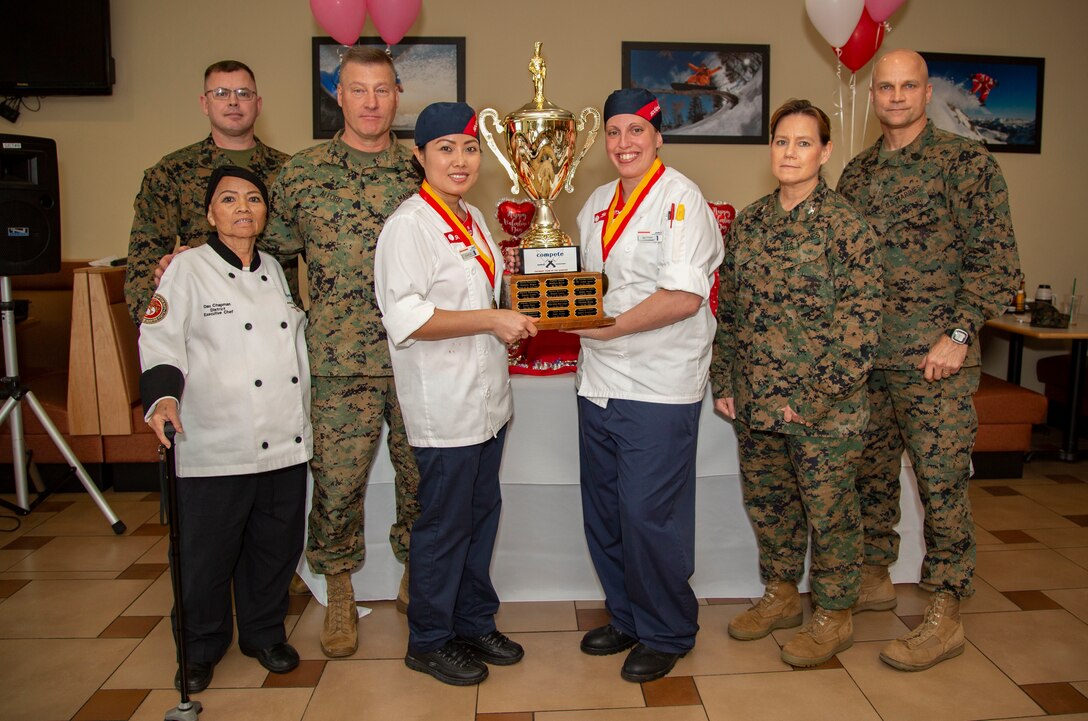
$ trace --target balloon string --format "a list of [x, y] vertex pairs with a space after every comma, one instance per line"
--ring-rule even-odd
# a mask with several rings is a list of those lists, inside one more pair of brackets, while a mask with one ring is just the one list
[[853, 157], [855, 149], [856, 104], [856, 74], [852, 74], [850, 80], [851, 114], [850, 156]]
[[[840, 122], [840, 133], [844, 147], [846, 143], [845, 127], [846, 123], [845, 107], [843, 103], [842, 90], [842, 75], [841, 48], [835, 48], [837, 58], [836, 77], [836, 85], [838, 93], [838, 100], [836, 106]], [[847, 162], [851, 156], [844, 156], [842, 159], [843, 168], [845, 169]]]
[[863, 120], [863, 125], [862, 142], [865, 143], [867, 134], [867, 126], [872, 97], [872, 83], [873, 69], [874, 65], [870, 63], [869, 72], [869, 81], [867, 85], [867, 95]]

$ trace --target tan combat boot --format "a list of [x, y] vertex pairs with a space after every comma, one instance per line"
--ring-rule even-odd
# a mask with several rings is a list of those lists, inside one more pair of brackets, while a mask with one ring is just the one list
[[409, 598], [409, 568], [407, 563], [405, 563], [395, 604], [396, 610], [403, 614], [407, 613]]
[[792, 666], [805, 667], [818, 665], [825, 662], [838, 653], [851, 647], [853, 643], [853, 631], [851, 609], [831, 610], [816, 607], [811, 618], [783, 648], [781, 652], [781, 659]]
[[965, 647], [965, 638], [959, 611], [959, 599], [946, 592], [938, 592], [933, 595], [922, 623], [912, 631], [888, 644], [880, 654], [880, 659], [895, 668], [906, 671], [920, 671], [931, 667], [942, 661], [960, 655]]
[[891, 610], [897, 606], [897, 598], [895, 588], [891, 581], [888, 566], [862, 565], [860, 586], [858, 599], [852, 610], [854, 614], [866, 611], [876, 611]]
[[292, 578], [289, 585], [289, 595], [310, 595], [310, 590], [304, 579], [299, 574], [295, 573]]
[[325, 576], [328, 596], [325, 618], [320, 640], [323, 653], [330, 658], [349, 656], [356, 652], [358, 644], [357, 621], [357, 612], [350, 572], [342, 572], [337, 574]]
[[802, 622], [802, 609], [796, 584], [782, 581], [771, 581], [766, 586], [764, 595], [754, 606], [732, 619], [728, 625], [728, 634], [737, 640], [754, 640], [766, 637], [773, 629], [797, 627]]

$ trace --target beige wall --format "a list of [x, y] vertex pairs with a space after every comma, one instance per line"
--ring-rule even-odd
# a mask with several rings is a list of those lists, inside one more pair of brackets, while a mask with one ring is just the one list
[[[4, 124], [1, 131], [56, 138], [61, 166], [64, 257], [71, 258], [125, 255], [132, 203], [144, 169], [167, 152], [205, 136], [208, 125], [198, 106], [203, 67], [226, 56], [241, 59], [254, 67], [265, 106], [257, 131], [266, 142], [291, 153], [311, 145], [310, 37], [324, 34], [312, 19], [306, 0], [267, 0], [233, 3], [204, 0], [112, 0], [113, 52], [118, 69], [113, 96], [100, 98], [45, 98], [38, 113], [25, 112], [16, 125]], [[771, 108], [790, 97], [808, 97], [831, 113], [837, 93], [832, 54], [805, 17], [802, 0], [687, 0], [683, 3], [552, 0], [538, 4], [546, 12], [532, 12], [532, 3], [424, 0], [421, 16], [409, 34], [467, 37], [467, 100], [476, 107], [495, 107], [502, 115], [530, 100], [531, 90], [526, 68], [534, 40], [542, 40], [549, 67], [547, 94], [557, 104], [576, 111], [589, 104], [598, 107], [619, 82], [621, 40], [765, 43], [771, 46]], [[1088, 189], [1083, 168], [1088, 149], [1088, 133], [1084, 129], [1088, 97], [1082, 85], [1088, 4], [1069, 0], [954, 0], [908, 0], [895, 16], [885, 47], [905, 46], [934, 51], [1039, 56], [1047, 58], [1042, 155], [998, 154], [1011, 189], [1013, 213], [1029, 294], [1040, 281], [1065, 292], [1075, 275], [1088, 292], [1088, 244], [1081, 235], [1081, 218]], [[668, 145], [661, 156], [698, 182], [709, 200], [728, 200], [741, 208], [773, 187], [764, 146]], [[612, 177], [601, 147], [593, 149], [576, 178], [575, 194], [559, 199], [560, 219], [572, 232], [574, 215], [592, 188]], [[510, 189], [495, 159], [487, 158], [483, 178], [469, 198], [487, 212]], [[828, 166], [828, 181], [836, 182], [847, 152], [838, 146]], [[987, 350], [988, 367], [1003, 360], [1003, 344], [999, 339]], [[863, 87], [857, 99], [857, 131], [860, 136], [865, 100]], [[877, 136], [870, 113], [867, 143]], [[861, 87], [869, 79], [867, 67], [858, 76]], [[369, 20], [364, 34], [375, 33]]]

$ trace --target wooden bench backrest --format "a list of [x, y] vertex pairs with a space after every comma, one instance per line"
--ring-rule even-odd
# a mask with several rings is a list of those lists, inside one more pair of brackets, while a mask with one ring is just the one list
[[[139, 401], [139, 385], [140, 371], [137, 342], [138, 332], [127, 311], [123, 293], [125, 268], [88, 268], [78, 271], [73, 293], [73, 324], [69, 387], [70, 411], [74, 393], [78, 393], [82, 420], [90, 427], [89, 412], [96, 405], [97, 433], [104, 435], [127, 435], [134, 432], [132, 406]], [[92, 376], [96, 402], [83, 400], [84, 385]], [[91, 348], [88, 359], [81, 350], [87, 347]], [[82, 321], [76, 323], [77, 311]]]

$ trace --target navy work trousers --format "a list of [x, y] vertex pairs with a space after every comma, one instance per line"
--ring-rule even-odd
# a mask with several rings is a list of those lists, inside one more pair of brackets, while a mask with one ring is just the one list
[[432, 652], [457, 636], [480, 636], [495, 630], [494, 616], [499, 607], [499, 600], [490, 578], [490, 567], [500, 518], [501, 502], [499, 471], [506, 431], [505, 425], [494, 438], [471, 446], [448, 448], [412, 447], [420, 473], [418, 497], [421, 511], [413, 526], [409, 582], [409, 652], [414, 654]]
[[589, 552], [604, 591], [613, 626], [657, 651], [682, 654], [693, 647], [698, 626], [698, 603], [688, 581], [694, 570], [695, 532], [695, 464], [700, 404], [667, 404], [610, 399], [605, 409], [580, 396], [579, 406], [581, 486], [584, 523]]

